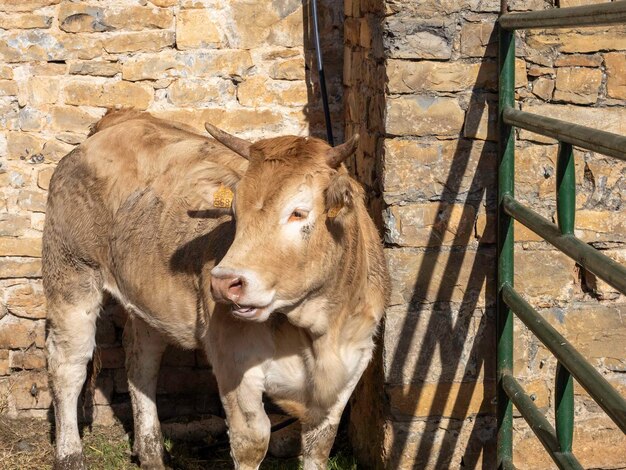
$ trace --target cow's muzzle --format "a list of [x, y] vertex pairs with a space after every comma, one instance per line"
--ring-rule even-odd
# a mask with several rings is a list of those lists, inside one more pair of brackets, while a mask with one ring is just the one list
[[271, 312], [270, 304], [272, 303], [275, 291], [264, 288], [262, 283], [255, 272], [243, 269], [237, 270], [216, 266], [211, 270], [211, 289], [213, 297], [217, 302], [233, 304], [232, 313], [236, 316], [247, 319], [253, 319], [259, 321], [264, 321]]

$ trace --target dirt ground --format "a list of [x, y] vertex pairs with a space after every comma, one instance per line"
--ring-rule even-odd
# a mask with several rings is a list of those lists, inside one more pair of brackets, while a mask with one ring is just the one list
[[[0, 414], [0, 470], [36, 470], [52, 468], [53, 459], [52, 430], [50, 424], [46, 421], [34, 419], [12, 419]], [[133, 460], [131, 453], [131, 438], [120, 424], [105, 427], [101, 426], [85, 427], [83, 433], [83, 446], [89, 469], [97, 470], [122, 470], [139, 468]], [[187, 470], [208, 469], [229, 469], [233, 468], [227, 447], [209, 448], [202, 443], [177, 442], [166, 439], [165, 444], [170, 459], [168, 466], [173, 469]], [[345, 434], [341, 433], [338, 438], [328, 466], [329, 470], [353, 470], [358, 467], [350, 453]], [[299, 458], [287, 459], [266, 458], [260, 469], [267, 470], [293, 470], [301, 468]]]

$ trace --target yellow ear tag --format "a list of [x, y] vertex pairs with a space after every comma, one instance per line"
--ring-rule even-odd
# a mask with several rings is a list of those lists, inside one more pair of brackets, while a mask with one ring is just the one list
[[330, 208], [328, 211], [328, 217], [333, 218], [335, 218], [339, 213], [341, 209], [341, 206], [337, 206]]
[[234, 194], [232, 190], [223, 184], [221, 184], [217, 191], [214, 193], [214, 197], [213, 206], [216, 208], [230, 208], [232, 204]]

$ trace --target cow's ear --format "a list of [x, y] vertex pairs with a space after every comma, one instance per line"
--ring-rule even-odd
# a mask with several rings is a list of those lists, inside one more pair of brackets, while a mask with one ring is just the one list
[[207, 171], [201, 171], [188, 181], [189, 185], [185, 199], [189, 212], [204, 213], [207, 215], [220, 215], [232, 213], [232, 208], [235, 190], [240, 177], [237, 173], [229, 169], [224, 168], [216, 169], [214, 168]]
[[353, 214], [356, 199], [359, 195], [360, 189], [354, 180], [349, 177], [347, 173], [338, 173], [332, 177], [329, 185], [326, 190], [325, 197], [326, 214], [328, 219], [332, 222], [340, 223], [344, 221]]

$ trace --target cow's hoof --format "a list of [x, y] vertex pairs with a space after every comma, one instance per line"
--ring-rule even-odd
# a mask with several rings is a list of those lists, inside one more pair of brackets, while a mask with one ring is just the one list
[[87, 468], [84, 458], [83, 453], [76, 453], [60, 458], [56, 458], [54, 466], [54, 470], [86, 470]]

